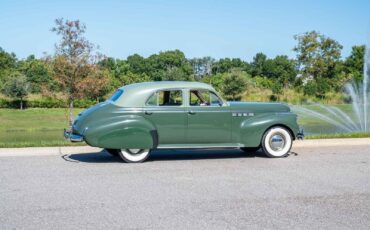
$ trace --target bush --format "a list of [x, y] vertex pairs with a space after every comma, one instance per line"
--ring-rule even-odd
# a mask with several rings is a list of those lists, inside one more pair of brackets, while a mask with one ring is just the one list
[[66, 102], [60, 99], [45, 98], [45, 99], [30, 100], [25, 103], [27, 103], [26, 106], [30, 108], [64, 108], [67, 106]]
[[15, 108], [20, 106], [14, 106], [14, 105], [13, 101], [8, 100], [4, 99], [0, 99], [0, 108]]
[[304, 95], [310, 96], [314, 96], [315, 95], [317, 91], [317, 87], [316, 82], [315, 83], [312, 79], [311, 81], [309, 81], [305, 84], [303, 89]]
[[227, 74], [225, 78], [224, 79], [222, 91], [226, 97], [232, 99], [233, 101], [236, 100], [240, 100], [240, 95], [245, 89], [247, 85], [247, 83], [246, 76], [243, 75], [238, 72], [232, 72], [234, 73]]
[[98, 103], [94, 100], [81, 99], [79, 100], [74, 101], [74, 107], [79, 108], [86, 108], [96, 104]]
[[269, 99], [271, 99], [269, 100], [274, 102], [278, 100], [278, 97], [277, 96], [273, 94], [274, 95], [270, 95]]
[[257, 76], [255, 77], [254, 78], [255, 83], [256, 81], [256, 86], [259, 87], [271, 89], [274, 83], [273, 82], [273, 81], [265, 77]]
[[[23, 102], [25, 108], [68, 108], [68, 105], [66, 101], [60, 99], [46, 98], [41, 98], [43, 99], [27, 100]], [[0, 108], [19, 108], [20, 102], [20, 100], [14, 100], [0, 99]], [[83, 99], [79, 100], [75, 100], [74, 105], [75, 108], [86, 108], [96, 104], [96, 101], [90, 100]]]

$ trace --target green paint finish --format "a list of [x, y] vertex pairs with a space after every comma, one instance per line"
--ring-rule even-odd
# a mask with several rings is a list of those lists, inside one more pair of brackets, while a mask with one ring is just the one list
[[144, 113], [143, 117], [147, 120], [150, 121], [154, 128], [157, 131], [159, 139], [159, 144], [174, 144], [183, 142], [185, 140], [186, 126], [187, 120], [186, 122], [187, 117], [185, 112], [185, 108], [180, 106], [174, 106], [172, 107], [152, 107], [144, 108]]
[[[117, 100], [104, 102], [87, 109], [78, 116], [73, 127], [73, 133], [84, 136], [84, 140], [90, 145], [105, 148], [157, 148], [163, 148], [198, 147], [254, 147], [260, 145], [263, 134], [270, 126], [282, 125], [287, 127], [291, 130], [294, 137], [298, 134], [297, 116], [291, 112], [288, 106], [280, 103], [258, 103], [236, 102], [225, 102], [215, 91], [212, 87], [203, 83], [191, 82], [158, 82], [154, 83], [141, 83], [125, 86], [121, 88], [124, 92]], [[209, 91], [220, 97], [220, 103], [202, 103], [198, 105], [190, 104], [190, 91], [196, 90]], [[149, 98], [157, 93], [161, 96], [160, 100], [163, 106], [157, 106], [152, 100], [147, 104]], [[176, 90], [176, 94], [162, 92]], [[176, 95], [176, 98], [170, 98], [170, 95]]]
[[197, 144], [220, 143], [231, 143], [231, 120], [232, 118], [230, 108], [229, 106], [222, 107], [210, 106], [189, 106], [187, 109], [187, 117], [188, 121], [187, 132], [187, 144]]

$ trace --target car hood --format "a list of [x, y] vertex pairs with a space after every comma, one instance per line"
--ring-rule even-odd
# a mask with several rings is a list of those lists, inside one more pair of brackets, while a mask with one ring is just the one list
[[228, 102], [232, 111], [239, 111], [258, 112], [290, 112], [290, 109], [288, 105], [280, 103], [269, 103], [249, 102]]

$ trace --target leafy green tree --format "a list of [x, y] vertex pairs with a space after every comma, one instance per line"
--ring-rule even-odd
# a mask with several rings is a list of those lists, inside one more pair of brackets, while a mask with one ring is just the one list
[[330, 85], [328, 79], [324, 78], [318, 78], [317, 80], [316, 78], [317, 86], [316, 97], [323, 99], [325, 98], [327, 92], [330, 91]]
[[173, 67], [168, 69], [167, 68], [167, 72], [166, 70], [163, 75], [162, 80], [169, 81], [189, 81], [193, 80], [191, 76], [187, 74], [184, 70], [178, 67]]
[[250, 65], [250, 75], [251, 73], [252, 77], [259, 76], [264, 76], [265, 71], [266, 67], [267, 56], [265, 54], [261, 53], [257, 53], [253, 58], [253, 60]]
[[282, 56], [277, 56], [273, 59], [269, 59], [265, 61], [264, 67], [262, 71], [262, 75], [275, 80], [279, 86], [284, 86], [284, 88], [288, 88], [294, 81], [296, 77], [297, 73], [295, 62], [284, 55], [280, 55]]
[[193, 69], [190, 62], [185, 57], [184, 53], [179, 50], [175, 50], [173, 51], [169, 51], [161, 52], [158, 54], [151, 55], [148, 59], [149, 70], [150, 70], [147, 74], [154, 80], [162, 80], [167, 71], [169, 71], [173, 68], [179, 68], [185, 75], [189, 76], [193, 74]]
[[94, 62], [98, 56], [93, 53], [94, 45], [87, 40], [84, 36], [87, 27], [78, 20], [74, 21], [65, 20], [61, 18], [55, 20], [55, 27], [52, 28], [52, 31], [61, 36], [61, 40], [56, 46], [56, 53], [52, 64], [54, 76], [66, 94], [69, 106], [69, 125], [72, 126], [74, 117], [73, 111], [75, 99], [80, 96], [80, 87], [85, 78], [89, 76], [94, 69]]
[[212, 85], [217, 91], [222, 92], [222, 90], [224, 79], [225, 78], [227, 74], [225, 73], [216, 73], [218, 74], [208, 75], [204, 76], [201, 80], [203, 82]]
[[33, 56], [35, 55], [30, 55], [26, 60], [22, 61], [20, 61], [18, 69], [23, 73], [24, 73], [27, 78], [27, 80], [30, 84], [30, 89], [32, 93], [40, 93], [43, 85], [45, 85], [49, 86], [54, 83], [51, 75], [51, 71], [48, 64], [45, 60], [37, 59]]
[[317, 85], [315, 81], [311, 80], [312, 81], [308, 81], [303, 87], [303, 89], [304, 95], [311, 96], [315, 96], [317, 91]]
[[23, 75], [18, 73], [14, 73], [12, 76], [7, 79], [4, 85], [2, 90], [5, 95], [12, 98], [19, 99], [20, 101], [20, 108], [22, 111], [23, 107], [23, 100], [28, 96], [29, 92], [29, 83], [27, 82], [27, 78]]
[[248, 64], [240, 59], [241, 58], [231, 58], [233, 59], [227, 58], [223, 58], [225, 59], [221, 59], [214, 63], [212, 67], [212, 73], [223, 73], [230, 72], [233, 70], [240, 70], [238, 71], [244, 70], [248, 68]]
[[[123, 60], [111, 58], [110, 59], [109, 57], [102, 60], [98, 63], [101, 69], [107, 70], [110, 73], [106, 76], [110, 78], [109, 83], [110, 81], [110, 88], [117, 88], [127, 84], [126, 75], [130, 74], [134, 74], [130, 71], [130, 67], [126, 60]], [[138, 73], [138, 75], [142, 74], [144, 73]]]
[[255, 76], [253, 79], [257, 87], [264, 88], [272, 89], [274, 82], [273, 80], [266, 77], [259, 76]]
[[223, 84], [222, 91], [224, 95], [234, 101], [236, 100], [240, 100], [241, 97], [239, 96], [245, 89], [247, 85], [247, 81], [245, 75], [239, 72], [234, 72], [227, 74], [224, 79]]
[[145, 82], [150, 81], [150, 77], [148, 76], [144, 73], [139, 74], [133, 73], [129, 71], [129, 72], [126, 73], [120, 76], [121, 82], [123, 82], [123, 85], [133, 84], [134, 83]]
[[362, 46], [353, 46], [352, 49], [350, 56], [345, 59], [344, 66], [345, 71], [349, 76], [357, 81], [361, 81], [363, 76], [364, 61], [365, 49], [366, 49], [364, 45], [360, 45]]
[[3, 84], [6, 79], [6, 77], [16, 71], [17, 63], [17, 59], [15, 54], [13, 53], [9, 53], [4, 50], [0, 47], [0, 85], [2, 82]]
[[342, 45], [338, 42], [315, 31], [310, 31], [312, 32], [307, 32], [301, 35], [297, 35], [294, 37], [298, 43], [294, 50], [297, 54], [297, 59], [301, 72], [305, 78], [309, 77], [313, 77], [315, 79], [321, 77], [330, 79], [334, 78], [336, 72], [335, 70], [339, 60], [340, 60], [341, 56]]
[[135, 55], [128, 56], [126, 61], [129, 67], [129, 71], [133, 72], [131, 73], [139, 74], [148, 73], [149, 69], [149, 67], [146, 59], [143, 57], [137, 54], [133, 54]]
[[277, 82], [275, 82], [272, 86], [272, 92], [274, 96], [278, 101], [279, 98], [279, 94], [280, 96], [283, 92], [283, 87], [281, 83]]

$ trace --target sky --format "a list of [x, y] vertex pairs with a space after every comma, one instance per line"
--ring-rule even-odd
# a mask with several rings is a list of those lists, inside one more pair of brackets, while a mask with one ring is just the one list
[[308, 1], [292, 0], [250, 0], [230, 0], [226, 1], [196, 0], [144, 0], [130, 1], [120, 0], [91, 1], [77, 0], [46, 1], [16, 0], [0, 0], [0, 47], [9, 52], [13, 52], [20, 58], [25, 58], [31, 54], [41, 57], [46, 53], [54, 54], [54, 44], [60, 39], [50, 31], [54, 24], [54, 20], [61, 17], [72, 20], [78, 19], [87, 25], [86, 37], [93, 43], [99, 45], [101, 53], [111, 57], [123, 59], [130, 55], [137, 53], [146, 57], [152, 54], [167, 50], [180, 49], [188, 58], [208, 56], [216, 58], [235, 57], [250, 61], [257, 52], [262, 52], [271, 58], [277, 55], [287, 55], [294, 58], [293, 48], [296, 44], [294, 35], [313, 30], [318, 31], [338, 41], [343, 45], [342, 57], [349, 56], [352, 45], [367, 44], [370, 40], [370, 0], [354, 0], [350, 1], [332, 0], [312, 0]]

